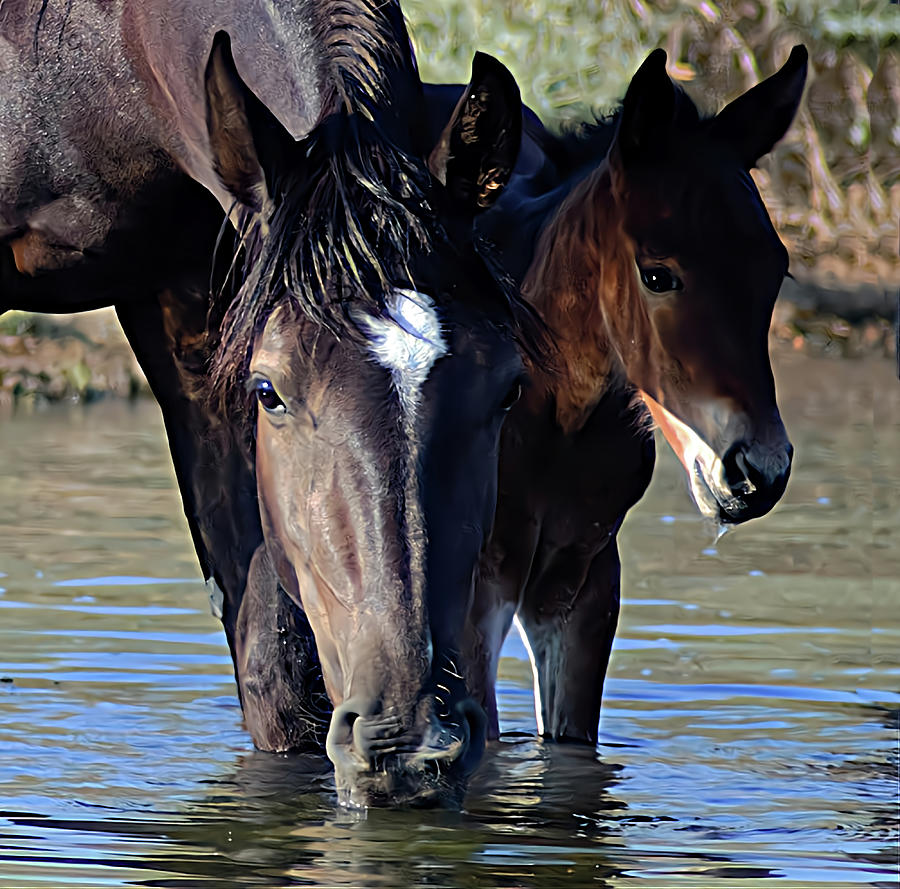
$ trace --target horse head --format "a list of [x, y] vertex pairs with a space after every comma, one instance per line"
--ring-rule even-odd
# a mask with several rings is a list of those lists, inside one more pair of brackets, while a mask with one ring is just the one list
[[500, 194], [516, 158], [521, 118], [518, 90], [507, 70], [486, 55], [475, 57], [472, 81], [435, 146], [398, 145], [367, 115], [338, 107], [304, 140], [296, 143], [241, 80], [223, 38], [215, 46], [206, 72], [210, 139], [217, 172], [240, 208], [239, 265], [214, 373], [228, 406], [250, 428], [265, 544], [281, 585], [306, 614], [313, 630], [327, 691], [334, 708], [326, 740], [340, 792], [356, 804], [426, 803], [458, 800], [484, 746], [484, 716], [466, 689], [459, 650], [473, 589], [476, 562], [494, 513], [500, 425], [519, 392], [523, 368], [520, 347], [529, 337], [529, 312], [497, 281], [473, 234], [473, 218]]
[[792, 121], [803, 93], [807, 63], [807, 50], [798, 45], [780, 70], [741, 96], [711, 119], [702, 119], [690, 99], [674, 86], [665, 71], [665, 51], [655, 50], [636, 73], [627, 92], [608, 159], [620, 259], [620, 287], [604, 308], [611, 343], [657, 424], [688, 473], [693, 498], [702, 512], [723, 524], [736, 524], [767, 513], [783, 494], [789, 475], [793, 450], [779, 414], [767, 347], [767, 334], [775, 301], [788, 267], [788, 254], [775, 232], [749, 170], [782, 137]]

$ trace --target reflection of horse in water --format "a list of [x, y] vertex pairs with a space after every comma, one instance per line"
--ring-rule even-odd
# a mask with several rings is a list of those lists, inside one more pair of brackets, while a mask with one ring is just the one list
[[[629, 811], [613, 793], [619, 767], [597, 762], [592, 750], [580, 747], [539, 744], [533, 741], [500, 745], [486, 753], [466, 800], [466, 812], [429, 812], [425, 825], [419, 810], [357, 813], [335, 806], [332, 782], [321, 757], [308, 755], [272, 756], [255, 752], [240, 756], [222, 771], [157, 813], [117, 812], [113, 822], [88, 810], [48, 819], [13, 812], [10, 821], [31, 833], [59, 830], [67, 832], [67, 853], [84, 844], [93, 850], [100, 834], [113, 844], [114, 856], [96, 858], [96, 868], [140, 868], [142, 886], [165, 886], [187, 877], [213, 885], [284, 885], [417, 887], [433, 885], [436, 872], [443, 886], [497, 885], [498, 852], [506, 851], [502, 865], [506, 886], [605, 886], [624, 866], [617, 858], [620, 818], [627, 822]], [[545, 863], [536, 869], [536, 857]]]
[[[483, 558], [468, 654], [472, 688], [481, 690], [495, 736], [498, 730], [494, 685], [500, 647], [514, 617], [519, 623], [533, 662], [539, 731], [551, 738], [596, 742], [602, 688], [619, 610], [620, 563], [615, 539], [626, 512], [643, 494], [653, 469], [653, 443], [647, 432], [648, 411], [684, 465], [697, 508], [720, 525], [733, 525], [767, 513], [784, 493], [793, 453], [779, 415], [767, 349], [768, 322], [789, 262], [748, 171], [782, 137], [795, 114], [806, 78], [806, 51], [797, 46], [782, 69], [708, 119], [702, 119], [690, 99], [669, 81], [662, 50], [652, 53], [633, 78], [614, 128], [602, 125], [584, 139], [554, 140], [531, 122], [511, 188], [482, 224], [498, 242], [508, 266], [524, 277], [523, 294], [538, 309], [558, 342], [554, 368], [532, 367], [532, 385], [510, 416], [503, 430], [496, 521]], [[533, 257], [522, 231], [539, 236]]]
[[[256, 740], [267, 747], [287, 745], [265, 663], [259, 664], [254, 633], [258, 611], [240, 611], [245, 585], [288, 592], [300, 663], [288, 674], [295, 696], [311, 711], [321, 684], [311, 657], [310, 624], [335, 712], [327, 739], [340, 784], [363, 801], [457, 797], [484, 744], [484, 721], [454, 668], [478, 554], [494, 508], [499, 430], [523, 373], [518, 348], [531, 317], [495, 280], [472, 238], [473, 216], [499, 196], [515, 161], [520, 135], [519, 94], [505, 68], [479, 56], [470, 87], [435, 143], [424, 142], [417, 126], [424, 99], [397, 4], [302, 2], [268, 5], [114, 6], [81, 0], [62, 6], [9, 0], [0, 10], [0, 308], [66, 311], [113, 303], [162, 407], [179, 483], [200, 560], [224, 592], [223, 617]], [[221, 249], [215, 277], [228, 283], [213, 307], [213, 341], [207, 341], [208, 272], [225, 211], [240, 233], [234, 261]], [[204, 373], [213, 352], [223, 400], [206, 398]], [[256, 430], [249, 456], [243, 449], [246, 431]], [[308, 726], [307, 711], [290, 714]]]

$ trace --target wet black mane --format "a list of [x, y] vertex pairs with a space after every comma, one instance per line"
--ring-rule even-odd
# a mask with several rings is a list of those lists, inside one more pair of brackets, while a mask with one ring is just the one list
[[432, 261], [427, 269], [410, 268], [414, 255], [434, 254], [436, 245], [453, 254], [479, 286], [472, 288], [479, 309], [508, 324], [527, 351], [538, 354], [543, 328], [496, 263], [488, 246], [473, 240], [467, 229], [464, 243], [457, 244], [436, 214], [434, 200], [441, 201], [424, 163], [409, 156], [386, 139], [376, 123], [357, 114], [341, 112], [330, 117], [297, 146], [295, 161], [272, 183], [276, 207], [269, 220], [247, 212], [236, 236], [234, 258], [224, 283], [214, 288], [212, 316], [222, 318], [220, 345], [211, 365], [215, 395], [227, 400], [240, 391], [256, 336], [276, 306], [286, 306], [340, 338], [360, 336], [358, 317], [386, 316], [388, 298], [394, 288], [426, 289], [438, 305], [448, 305], [467, 296], [442, 287], [441, 268]]

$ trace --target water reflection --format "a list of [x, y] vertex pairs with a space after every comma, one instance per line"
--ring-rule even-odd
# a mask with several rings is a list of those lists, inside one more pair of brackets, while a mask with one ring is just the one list
[[0, 885], [286, 886], [458, 887], [707, 886], [716, 878], [750, 888], [772, 879], [787, 887], [896, 885], [900, 565], [894, 530], [900, 522], [900, 393], [889, 362], [818, 362], [787, 355], [778, 363], [780, 396], [798, 454], [786, 500], [773, 514], [714, 543], [686, 496], [681, 470], [664, 450], [651, 491], [623, 529], [624, 607], [608, 682], [599, 751], [536, 743], [529, 665], [519, 640], [510, 638], [501, 661], [500, 706], [504, 741], [492, 748], [475, 777], [463, 812], [372, 812], [364, 820], [337, 807], [328, 765], [318, 758], [255, 754], [240, 721], [225, 641], [210, 611], [175, 495], [156, 409], [148, 404], [64, 408], [0, 423], [0, 680], [0, 761]]

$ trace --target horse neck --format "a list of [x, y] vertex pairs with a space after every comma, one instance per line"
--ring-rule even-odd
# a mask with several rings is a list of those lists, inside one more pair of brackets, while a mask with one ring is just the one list
[[394, 0], [378, 3], [371, 0], [313, 0], [316, 18], [315, 30], [325, 51], [327, 96], [323, 106], [322, 117], [343, 109], [376, 119], [385, 135], [406, 150], [414, 149], [416, 128], [408, 122], [416, 119], [423, 103], [421, 84], [410, 40], [399, 4]]
[[605, 160], [595, 171], [572, 190], [540, 237], [534, 261], [523, 285], [524, 296], [541, 315], [555, 338], [556, 360], [547, 368], [537, 368], [534, 373], [536, 387], [554, 402], [557, 422], [567, 432], [577, 431], [584, 424], [607, 389], [626, 384], [626, 368], [642, 367], [649, 360], [642, 352], [643, 344], [649, 343], [651, 327], [638, 289], [632, 250], [624, 235], [620, 213], [614, 198], [609, 168]]

